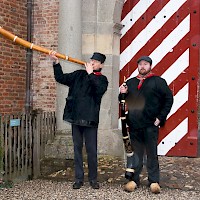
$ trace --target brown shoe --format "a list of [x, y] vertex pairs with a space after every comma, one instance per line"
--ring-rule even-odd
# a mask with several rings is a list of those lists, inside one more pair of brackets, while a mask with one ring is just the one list
[[150, 188], [151, 192], [155, 194], [156, 194], [160, 193], [161, 189], [158, 183], [151, 183]]
[[137, 188], [137, 184], [133, 181], [129, 181], [124, 187], [124, 190], [127, 192], [132, 192]]

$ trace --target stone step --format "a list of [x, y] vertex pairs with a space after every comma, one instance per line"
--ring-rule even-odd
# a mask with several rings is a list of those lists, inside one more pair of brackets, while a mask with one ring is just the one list
[[48, 141], [48, 142], [45, 147], [45, 158], [49, 158], [66, 159], [73, 159], [74, 156], [73, 145], [72, 137], [70, 132], [66, 132], [68, 133], [57, 133], [53, 141]]

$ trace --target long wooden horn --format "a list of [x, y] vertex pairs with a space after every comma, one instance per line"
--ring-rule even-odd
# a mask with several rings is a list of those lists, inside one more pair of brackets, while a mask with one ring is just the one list
[[[31, 49], [41, 52], [46, 53], [44, 54], [49, 54], [54, 50], [50, 50], [40, 46], [34, 44], [22, 39], [23, 38], [19, 38], [19, 37], [14, 35], [8, 31], [4, 29], [0, 26], [0, 34], [11, 40], [16, 43], [23, 46], [28, 48]], [[83, 65], [85, 64], [85, 62], [68, 56], [64, 55], [65, 54], [56, 53], [55, 55], [59, 58], [72, 62]]]

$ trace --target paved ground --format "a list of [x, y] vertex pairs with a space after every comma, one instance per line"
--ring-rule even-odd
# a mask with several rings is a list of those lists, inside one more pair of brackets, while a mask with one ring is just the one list
[[[195, 190], [200, 191], [200, 158], [176, 157], [172, 157], [160, 156], [159, 159], [161, 175], [161, 179], [160, 184], [162, 188], [166, 188], [186, 190]], [[126, 183], [126, 179], [124, 177], [124, 173], [126, 164], [124, 159], [110, 157], [108, 156], [100, 156], [99, 159], [99, 171], [98, 169], [100, 183], [106, 182], [109, 184], [122, 184]], [[74, 165], [73, 160], [47, 160], [43, 163], [42, 174], [42, 178], [54, 180], [74, 181]], [[148, 185], [147, 178], [146, 166], [144, 165], [143, 171], [141, 175], [141, 185]], [[84, 162], [85, 174], [85, 179], [87, 182], [87, 162]]]
[[124, 177], [125, 164], [124, 160], [106, 156], [101, 156], [99, 159], [99, 174], [100, 190], [95, 190], [91, 189], [87, 181], [87, 163], [84, 164], [86, 173], [85, 179], [86, 181], [83, 187], [79, 190], [72, 190], [72, 184], [74, 177], [73, 164], [73, 160], [47, 160], [43, 162], [42, 175], [40, 179], [36, 180], [22, 182], [18, 184], [15, 184], [13, 188], [3, 189], [0, 190], [0, 199], [5, 200], [9, 199], [13, 200], [24, 199], [22, 200], [35, 199], [43, 200], [55, 199], [53, 200], [62, 199], [92, 199], [106, 200], [129, 199], [136, 199], [145, 200], [149, 199], [176, 200], [200, 200], [200, 158], [174, 157], [159, 157], [161, 173], [161, 193], [156, 195], [151, 193], [147, 185], [147, 175], [145, 166], [141, 176], [141, 187], [132, 193], [128, 193], [123, 190], [123, 186], [126, 181]]

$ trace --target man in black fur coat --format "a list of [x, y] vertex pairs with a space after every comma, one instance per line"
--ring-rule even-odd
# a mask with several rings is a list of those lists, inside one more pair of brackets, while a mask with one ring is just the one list
[[73, 186], [74, 189], [78, 189], [83, 186], [84, 178], [83, 159], [82, 152], [83, 146], [83, 142], [85, 142], [86, 152], [87, 152], [88, 168], [89, 172], [88, 175], [89, 183], [93, 189], [99, 189], [99, 184], [97, 180], [97, 167], [98, 163], [97, 158], [97, 135], [99, 120], [99, 114], [101, 102], [102, 97], [106, 91], [108, 86], [108, 81], [106, 76], [102, 75], [101, 71], [103, 67], [103, 64], [106, 59], [105, 55], [96, 51], [92, 56], [89, 63], [85, 63], [85, 69], [75, 71], [71, 73], [63, 73], [62, 68], [57, 57], [55, 55], [56, 52], [52, 52], [50, 56], [55, 60], [53, 64], [55, 80], [60, 83], [69, 87], [68, 96], [66, 100], [66, 104], [64, 109], [63, 120], [71, 123], [72, 127], [72, 134], [74, 146], [75, 179]]

